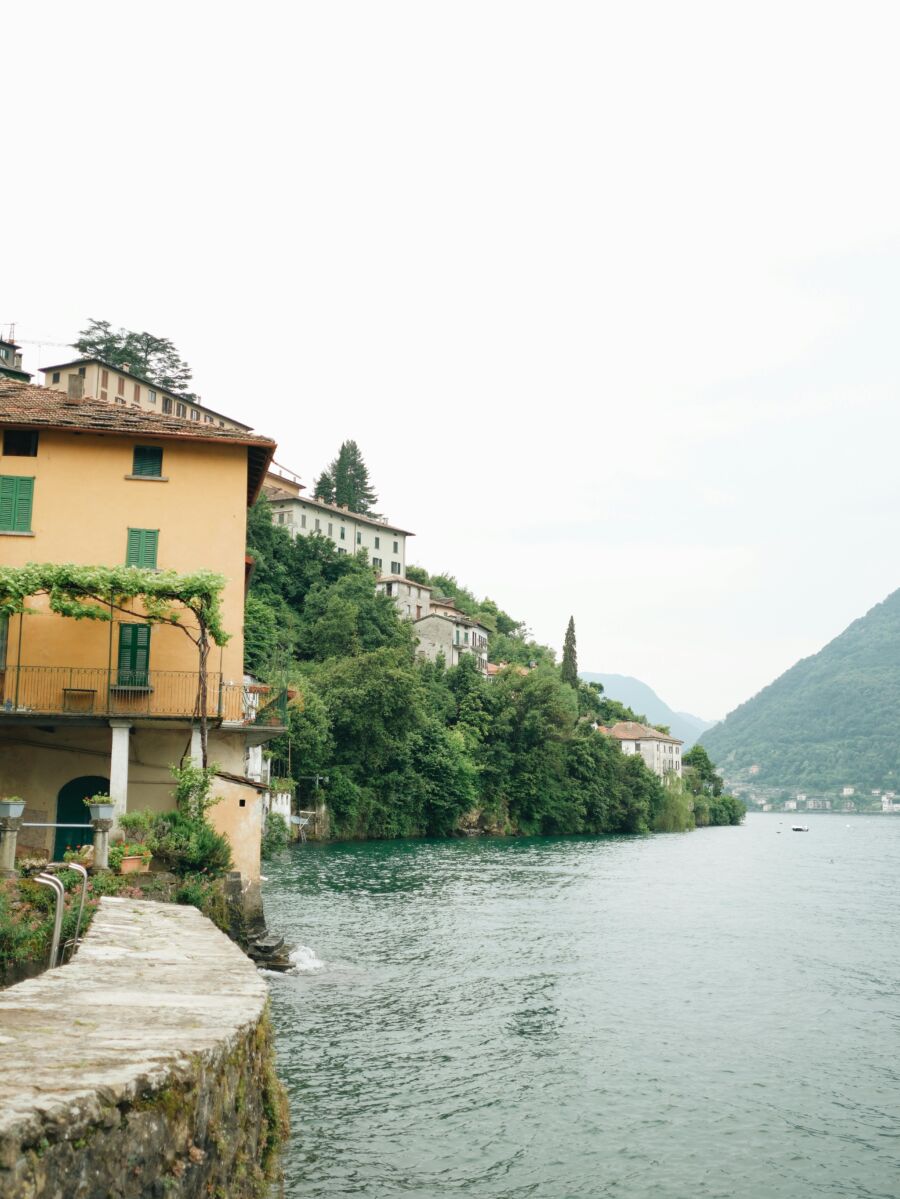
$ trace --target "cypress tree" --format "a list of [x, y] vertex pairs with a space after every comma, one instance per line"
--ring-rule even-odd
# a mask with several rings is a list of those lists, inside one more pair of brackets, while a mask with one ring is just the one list
[[560, 670], [562, 681], [577, 689], [578, 685], [578, 673], [574, 617], [570, 617], [565, 636], [562, 659]]

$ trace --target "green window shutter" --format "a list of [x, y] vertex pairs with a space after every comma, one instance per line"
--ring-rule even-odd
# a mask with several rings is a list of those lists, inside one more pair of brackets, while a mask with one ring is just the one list
[[126, 558], [126, 565], [156, 569], [157, 561], [159, 530], [129, 528], [127, 535]]
[[34, 482], [33, 477], [9, 476], [0, 476], [0, 531], [31, 532], [31, 523]]
[[132, 474], [141, 477], [162, 477], [162, 465], [163, 451], [161, 447], [147, 446], [134, 446], [134, 453]]
[[117, 685], [122, 686], [147, 686], [148, 680], [150, 626], [145, 624], [121, 624], [119, 629], [118, 672]]

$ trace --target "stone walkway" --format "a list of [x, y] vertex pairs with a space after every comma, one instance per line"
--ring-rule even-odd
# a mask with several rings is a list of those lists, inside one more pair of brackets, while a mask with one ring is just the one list
[[97, 1124], [112, 1107], [129, 1102], [168, 1079], [189, 1075], [192, 1055], [216, 1055], [258, 1023], [266, 1001], [266, 985], [249, 959], [194, 908], [104, 897], [81, 948], [70, 964], [0, 992], [0, 1166], [10, 1170], [23, 1145], [74, 1137]]

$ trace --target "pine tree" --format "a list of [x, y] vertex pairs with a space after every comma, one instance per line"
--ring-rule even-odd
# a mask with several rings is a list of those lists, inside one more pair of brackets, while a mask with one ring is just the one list
[[171, 340], [143, 332], [133, 331], [122, 328], [114, 330], [109, 321], [90, 318], [87, 328], [81, 331], [77, 340], [73, 343], [76, 350], [84, 356], [96, 357], [114, 367], [127, 367], [131, 373], [155, 383], [168, 390], [193, 399], [193, 394], [188, 391], [192, 376], [190, 367], [179, 355]]
[[342, 443], [338, 455], [321, 474], [315, 485], [315, 494], [321, 498], [339, 505], [346, 505], [351, 511], [375, 517], [379, 515], [373, 509], [377, 496], [369, 480], [368, 471], [358, 446], [353, 439]]
[[323, 470], [315, 484], [314, 493], [316, 497], [331, 503], [335, 503], [335, 489], [334, 480], [331, 468], [327, 468]]
[[570, 617], [565, 636], [562, 660], [560, 669], [562, 681], [577, 689], [578, 685], [578, 673], [574, 617]]

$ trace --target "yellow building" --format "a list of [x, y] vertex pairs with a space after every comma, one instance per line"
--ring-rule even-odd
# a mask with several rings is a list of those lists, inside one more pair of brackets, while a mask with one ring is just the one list
[[[207, 569], [227, 578], [221, 602], [223, 625], [231, 637], [224, 647], [213, 646], [209, 661], [209, 759], [221, 768], [215, 791], [225, 799], [210, 812], [214, 823], [231, 838], [236, 866], [250, 880], [259, 876], [260, 789], [246, 778], [247, 749], [279, 732], [280, 715], [257, 708], [260, 696], [244, 685], [242, 632], [246, 568], [246, 509], [258, 494], [275, 445], [261, 436], [60, 393], [0, 377], [0, 567], [40, 563], [86, 565], [134, 565], [186, 573]], [[29, 614], [0, 620], [0, 795], [21, 795], [27, 802], [24, 820], [29, 823], [86, 823], [85, 794], [109, 792], [119, 811], [172, 807], [170, 765], [199, 754], [197, 647], [178, 628], [149, 624], [138, 616], [114, 611], [112, 621], [76, 620], [51, 612], [45, 596], [28, 600]], [[65, 842], [89, 840], [88, 832], [31, 828], [20, 832], [19, 846], [44, 849], [57, 856]]]

